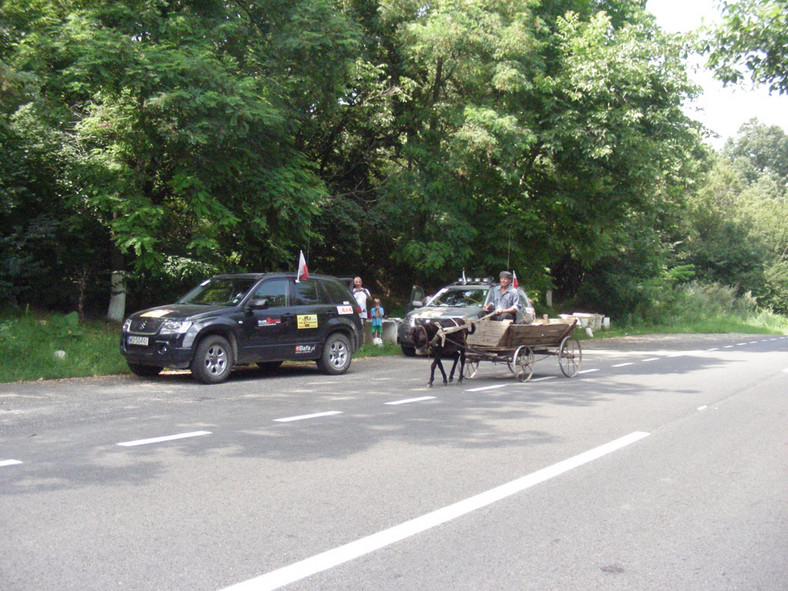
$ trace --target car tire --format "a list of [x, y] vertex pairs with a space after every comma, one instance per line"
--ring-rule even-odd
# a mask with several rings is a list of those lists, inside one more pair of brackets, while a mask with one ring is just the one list
[[415, 357], [416, 355], [416, 351], [415, 347], [402, 344], [401, 347], [402, 353], [406, 356], [411, 357]]
[[154, 377], [160, 374], [163, 369], [162, 367], [132, 363], [126, 363], [133, 374], [142, 377]]
[[324, 373], [332, 375], [337, 375], [345, 373], [350, 365], [352, 357], [352, 353], [349, 340], [341, 333], [335, 332], [328, 336], [322, 352], [321, 357], [317, 361], [318, 368]]
[[198, 345], [193, 359], [190, 365], [190, 369], [193, 376], [197, 381], [207, 384], [215, 384], [225, 381], [228, 377], [232, 368], [232, 352], [229, 342], [225, 338], [218, 335], [209, 335], [201, 340]]

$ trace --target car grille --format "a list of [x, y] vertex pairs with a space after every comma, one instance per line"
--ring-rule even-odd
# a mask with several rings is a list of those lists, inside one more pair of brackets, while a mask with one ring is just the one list
[[140, 334], [153, 335], [157, 333], [162, 323], [162, 319], [146, 318], [139, 318], [132, 321], [129, 331], [136, 334]]

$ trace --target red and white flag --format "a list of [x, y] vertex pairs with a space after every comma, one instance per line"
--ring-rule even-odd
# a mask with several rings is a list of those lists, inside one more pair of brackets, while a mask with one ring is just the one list
[[515, 289], [519, 288], [519, 283], [517, 279], [516, 272], [513, 271], [513, 285]]
[[304, 251], [300, 251], [298, 267], [296, 282], [298, 282], [302, 279], [308, 279], [309, 274], [306, 262], [303, 252]]

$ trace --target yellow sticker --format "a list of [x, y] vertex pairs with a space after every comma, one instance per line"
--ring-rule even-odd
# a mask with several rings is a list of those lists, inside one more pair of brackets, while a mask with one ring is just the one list
[[312, 314], [308, 315], [297, 315], [297, 329], [309, 329], [318, 327], [318, 318], [316, 314]]

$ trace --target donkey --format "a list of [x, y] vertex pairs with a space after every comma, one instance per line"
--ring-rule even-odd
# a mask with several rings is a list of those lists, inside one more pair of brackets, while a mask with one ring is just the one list
[[[466, 358], [467, 336], [475, 331], [475, 325], [464, 318], [462, 319], [449, 319], [438, 322], [430, 322], [417, 325], [413, 331], [413, 338], [416, 348], [428, 348], [428, 355], [433, 357], [430, 369], [430, 376], [427, 386], [432, 388], [436, 366], [440, 371], [445, 385], [454, 380], [454, 373], [459, 361], [459, 373], [458, 382], [462, 383]], [[444, 356], [454, 359], [448, 379], [441, 360]], [[448, 332], [441, 331], [440, 328], [455, 329]]]

